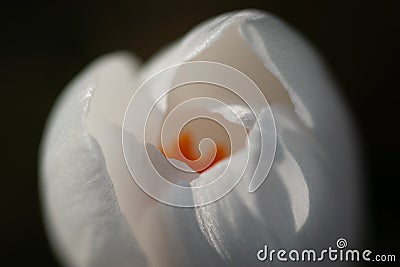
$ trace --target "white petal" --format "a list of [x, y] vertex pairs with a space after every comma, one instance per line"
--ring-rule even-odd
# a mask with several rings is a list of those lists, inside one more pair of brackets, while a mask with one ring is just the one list
[[132, 233], [126, 218], [121, 212], [110, 177], [107, 171], [104, 158], [101, 149], [96, 141], [88, 135], [83, 124], [92, 97], [100, 81], [111, 74], [115, 78], [125, 79], [123, 76], [130, 76], [135, 74], [137, 66], [136, 60], [125, 53], [119, 53], [99, 59], [91, 65], [68, 86], [58, 101], [48, 123], [41, 149], [41, 184], [43, 201], [49, 234], [56, 251], [67, 266], [130, 266], [135, 265], [146, 266], [146, 261]]
[[[83, 75], [95, 80], [90, 83], [80, 82], [71, 86], [63, 97], [49, 124], [42, 153], [42, 172], [45, 203], [55, 242], [68, 263], [80, 266], [101, 263], [105, 258], [117, 266], [129, 261], [132, 265], [145, 266], [145, 258], [150, 266], [233, 266], [253, 265], [257, 261], [255, 253], [265, 244], [273, 248], [328, 247], [339, 237], [346, 236], [354, 245], [358, 240], [360, 228], [359, 221], [361, 211], [359, 187], [359, 170], [356, 146], [350, 121], [334, 85], [314, 50], [294, 31], [278, 19], [264, 12], [248, 10], [221, 15], [200, 25], [180, 41], [158, 55], [144, 67], [134, 80], [127, 76], [134, 76], [134, 68], [125, 65], [121, 67], [123, 84], [113, 77], [118, 73], [109, 61], [105, 61], [101, 72]], [[170, 65], [193, 60], [212, 60], [230, 65], [244, 72], [259, 85], [270, 104], [275, 117], [278, 135], [277, 156], [266, 181], [253, 195], [248, 192], [251, 175], [249, 170], [235, 189], [225, 197], [214, 203], [197, 209], [182, 209], [164, 205], [147, 196], [132, 180], [124, 163], [121, 144], [121, 124], [124, 110], [132, 90], [151, 75]], [[208, 90], [202, 94], [224, 99], [247, 119], [246, 126], [251, 129], [253, 119], [243, 107], [228, 95]], [[182, 179], [165, 165], [165, 158], [150, 145], [156, 165], [175, 181]], [[212, 179], [228, 162], [223, 161], [194, 179], [193, 184]], [[179, 93], [162, 103], [158, 112], [166, 112], [182, 99]], [[112, 231], [95, 222], [103, 217], [122, 227]], [[251, 147], [258, 148], [260, 143], [253, 137], [258, 129], [252, 128], [249, 134]], [[132, 153], [139, 157], [144, 154], [132, 136]], [[237, 122], [223, 110], [209, 110], [218, 113], [231, 122]], [[149, 93], [149, 101], [159, 98], [156, 85]], [[93, 244], [94, 231], [99, 231], [102, 245]], [[239, 150], [232, 158], [233, 163], [243, 160], [244, 155]], [[254, 169], [257, 162], [257, 153], [250, 155], [250, 165]], [[92, 179], [105, 185], [90, 187]], [[174, 79], [172, 75], [162, 82], [170, 84]], [[88, 86], [98, 86], [91, 91]], [[194, 97], [193, 91], [186, 98]], [[205, 197], [194, 194], [194, 198]], [[91, 98], [91, 108], [87, 107]], [[114, 87], [118, 92], [111, 92]], [[132, 84], [131, 90], [126, 86]]]
[[[178, 229], [192, 228], [191, 235], [181, 236], [192, 253], [189, 258], [197, 258], [203, 261], [209, 254], [205, 248], [203, 253], [191, 247], [188, 240], [203, 239], [197, 236], [200, 230], [207, 242], [219, 256], [230, 264], [254, 264], [254, 253], [265, 243], [274, 248], [313, 247], [319, 248], [328, 246], [340, 236], [346, 236], [355, 245], [358, 241], [363, 228], [360, 224], [363, 211], [360, 202], [360, 171], [357, 150], [357, 142], [354, 138], [354, 132], [349, 116], [325, 67], [310, 45], [293, 30], [274, 16], [256, 11], [245, 11], [237, 13], [224, 15], [201, 25], [180, 42], [159, 56], [145, 68], [144, 76], [161, 67], [189, 60], [212, 60], [236, 67], [255, 80], [266, 79], [266, 83], [276, 89], [261, 87], [270, 103], [275, 117], [278, 135], [277, 157], [267, 180], [254, 195], [248, 193], [247, 188], [250, 177], [244, 178], [234, 191], [215, 203], [195, 210], [198, 230], [193, 230], [193, 225], [186, 220], [193, 217], [191, 210], [178, 211], [188, 215], [170, 216], [177, 219], [171, 225], [178, 225]], [[224, 40], [224, 34], [236, 27], [244, 40], [255, 53], [265, 68], [264, 75], [251, 72], [253, 67], [234, 55], [248, 53], [238, 49], [241, 43]], [[201, 175], [199, 179], [206, 179], [225, 166], [220, 165]], [[222, 52], [223, 48], [234, 50], [227, 53]]]

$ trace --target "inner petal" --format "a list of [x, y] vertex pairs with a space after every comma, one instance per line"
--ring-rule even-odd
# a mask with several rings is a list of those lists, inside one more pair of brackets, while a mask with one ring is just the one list
[[[184, 162], [191, 168], [199, 173], [204, 172], [222, 160], [227, 158], [241, 148], [246, 144], [247, 134], [237, 134], [244, 132], [238, 130], [237, 127], [243, 127], [236, 122], [232, 120], [232, 127], [228, 132], [228, 136], [212, 127], [203, 120], [201, 123], [195, 123], [181, 131], [178, 137], [174, 136], [170, 137], [168, 143], [163, 145], [159, 144], [157, 146], [165, 157], [175, 159]], [[287, 92], [279, 81], [272, 75], [259, 58], [248, 45], [239, 32], [237, 25], [231, 25], [224, 33], [222, 37], [198, 55], [188, 61], [210, 61], [222, 63], [233, 67], [241, 71], [251, 78], [259, 87], [271, 106], [278, 105], [284, 105], [290, 109], [295, 110]], [[247, 128], [247, 132], [251, 129], [254, 123], [254, 117], [246, 104], [242, 99], [233, 93], [226, 89], [215, 85], [200, 83], [195, 83], [182, 86], [168, 93], [167, 100], [166, 117], [177, 106], [182, 102], [199, 97], [209, 97], [223, 102], [229, 105], [239, 113]], [[206, 155], [201, 155], [199, 148], [201, 139], [199, 136], [203, 138], [209, 138], [214, 141], [215, 147], [215, 151], [208, 149]], [[203, 113], [211, 113], [216, 112], [221, 114], [225, 120], [231, 120], [224, 114], [224, 110], [208, 110], [204, 107]], [[240, 145], [234, 147], [230, 146], [230, 142], [240, 143]], [[181, 74], [178, 70], [174, 78], [178, 80]], [[204, 161], [197, 161], [200, 156], [204, 156]], [[247, 120], [252, 117], [252, 122]]]
[[[201, 173], [213, 166], [222, 160], [229, 158], [230, 155], [241, 149], [246, 145], [247, 139], [247, 127], [240, 121], [240, 116], [245, 113], [241, 107], [246, 105], [242, 99], [227, 89], [218, 85], [203, 83], [195, 83], [191, 84], [186, 84], [173, 89], [166, 97], [168, 101], [168, 109], [164, 115], [165, 119], [161, 128], [158, 147], [160, 151], [165, 157], [183, 162], [192, 170]], [[189, 94], [192, 90], [201, 93], [193, 97]], [[176, 98], [171, 102], [171, 95]]]

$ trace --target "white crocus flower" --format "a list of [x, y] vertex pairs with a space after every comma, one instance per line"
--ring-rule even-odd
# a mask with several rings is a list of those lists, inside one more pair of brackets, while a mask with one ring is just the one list
[[[266, 244], [272, 249], [328, 248], [340, 237], [344, 237], [355, 246], [359, 240], [361, 229], [360, 172], [351, 122], [334, 84], [313, 48], [288, 26], [272, 15], [254, 9], [224, 14], [203, 23], [142, 66], [135, 57], [127, 53], [116, 53], [99, 58], [69, 84], [58, 101], [48, 122], [41, 149], [41, 183], [47, 226], [53, 247], [66, 266], [247, 266], [259, 264], [268, 265], [272, 262], [259, 263], [255, 254]], [[249, 194], [250, 175], [245, 174], [237, 186], [223, 198], [211, 204], [195, 208], [182, 208], [166, 205], [147, 195], [132, 178], [125, 161], [122, 146], [122, 128], [125, 111], [132, 96], [140, 84], [152, 75], [172, 65], [191, 61], [210, 61], [223, 63], [242, 71], [258, 85], [270, 105], [276, 124], [276, 155], [267, 179], [256, 192]], [[223, 93], [210, 87], [186, 89], [174, 91], [155, 111], [155, 118], [161, 122], [169, 111], [183, 100], [203, 95], [224, 100], [237, 112], [247, 130], [244, 135], [234, 137], [245, 145], [256, 149], [259, 145], [255, 137], [254, 116], [233, 100], [228, 92]], [[157, 142], [148, 141], [147, 146], [149, 155], [158, 171], [169, 180], [197, 185], [211, 179], [226, 166], [227, 161], [222, 159], [202, 172], [183, 175], [170, 165], [160, 150]], [[210, 110], [205, 106], [206, 112], [219, 114], [235, 128], [236, 118], [229, 117], [225, 110], [217, 109]], [[143, 148], [133, 141], [131, 145], [136, 158], [145, 157]], [[156, 101], [159, 96], [158, 87], [154, 86], [148, 92], [148, 101]], [[240, 150], [232, 150], [232, 165], [243, 160]], [[201, 124], [192, 126], [196, 135], [207, 127]], [[249, 167], [257, 164], [256, 156], [250, 154]], [[158, 125], [150, 135], [160, 136]], [[206, 196], [193, 194], [195, 200]], [[221, 139], [215, 143], [224, 145], [225, 139]], [[242, 141], [248, 137], [249, 143]], [[236, 175], [233, 167], [231, 174]]]

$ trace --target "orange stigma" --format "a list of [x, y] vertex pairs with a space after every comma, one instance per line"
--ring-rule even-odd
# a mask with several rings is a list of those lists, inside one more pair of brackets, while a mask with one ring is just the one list
[[199, 174], [205, 171], [227, 156], [228, 156], [227, 149], [220, 145], [216, 143], [216, 153], [214, 159], [212, 159], [214, 153], [210, 153], [204, 156], [204, 160], [207, 162], [212, 162], [204, 169], [204, 161], [200, 162], [196, 161], [200, 156], [200, 153], [196, 147], [193, 140], [193, 136], [189, 133], [184, 133], [180, 132], [178, 145], [174, 144], [172, 148], [167, 151], [170, 153], [166, 153], [162, 147], [159, 148], [160, 151], [165, 157], [178, 160], [188, 165], [191, 169], [196, 170]]

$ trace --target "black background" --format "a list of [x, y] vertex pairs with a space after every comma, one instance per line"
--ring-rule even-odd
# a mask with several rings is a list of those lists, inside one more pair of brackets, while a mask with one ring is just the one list
[[42, 222], [38, 190], [37, 163], [37, 152], [44, 123], [55, 99], [65, 85], [87, 64], [99, 55], [119, 49], [131, 50], [145, 60], [164, 45], [178, 38], [198, 23], [212, 16], [231, 10], [253, 7], [269, 11], [281, 17], [302, 32], [319, 49], [341, 86], [342, 90], [357, 122], [363, 145], [364, 160], [368, 174], [365, 179], [367, 185], [369, 220], [370, 226], [364, 246], [381, 253], [396, 254], [399, 261], [399, 190], [398, 186], [400, 149], [399, 118], [398, 52], [400, 48], [398, 40], [399, 11], [390, 1], [275, 1], [236, 0], [202, 1], [145, 1], [119, 0], [110, 2], [92, 1], [53, 0], [46, 2], [33, 1], [2, 5], [0, 22], [1, 94], [1, 187], [1, 254], [0, 264], [6, 266], [58, 266], [47, 241]]

